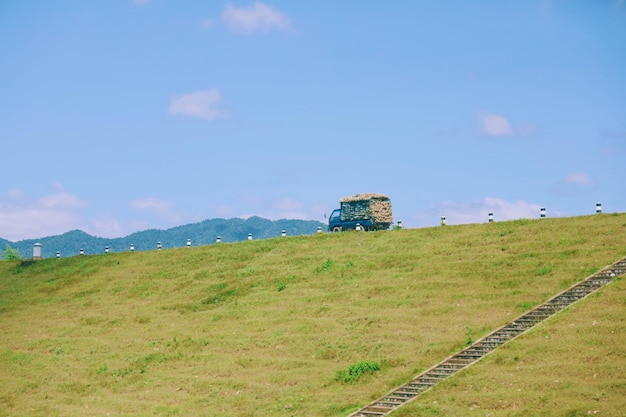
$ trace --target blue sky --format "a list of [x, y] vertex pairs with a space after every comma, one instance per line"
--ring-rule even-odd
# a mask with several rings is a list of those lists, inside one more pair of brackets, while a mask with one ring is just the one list
[[151, 228], [167, 228], [211, 218], [249, 217], [313, 219], [323, 221], [342, 197], [372, 191], [390, 196], [395, 218], [408, 227], [433, 226], [445, 215], [449, 224], [485, 222], [490, 211], [497, 220], [538, 217], [542, 206], [549, 217], [593, 214], [598, 201], [605, 212], [626, 212], [626, 1], [618, 0], [395, 1], [391, 2], [333, 1], [230, 1], [116, 0], [95, 2], [63, 1], [0, 1], [0, 237], [11, 240], [42, 237], [79, 229], [101, 237], [116, 237]]

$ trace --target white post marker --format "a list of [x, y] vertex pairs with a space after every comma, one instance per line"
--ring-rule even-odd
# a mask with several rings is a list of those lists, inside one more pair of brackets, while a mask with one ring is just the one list
[[287, 230], [282, 230], [282, 234], [281, 235], [282, 237], [286, 237], [287, 236], [286, 231]]
[[130, 246], [130, 250], [132, 253], [135, 249], [134, 243], [133, 245], [131, 242]]
[[250, 232], [248, 235], [248, 240], [252, 240], [252, 235]]
[[162, 248], [162, 243], [163, 242], [159, 241], [157, 243], [157, 250], [161, 250]]
[[596, 214], [602, 213], [602, 207], [600, 202], [597, 202], [596, 205]]
[[33, 247], [33, 260], [41, 260], [42, 258], [42, 253], [41, 244], [39, 243], [35, 243]]
[[489, 222], [493, 222], [494, 220], [493, 212], [489, 212], [488, 215], [488, 220]]
[[441, 218], [441, 226], [445, 226], [446, 224], [446, 218], [447, 217], [443, 216]]
[[546, 208], [544, 207], [543, 206], [540, 210], [540, 216], [541, 218], [545, 218], [546, 216]]
[[187, 245], [187, 247], [191, 247], [191, 239], [187, 239], [186, 247]]
[[216, 243], [221, 243], [221, 237], [219, 236], [217, 236], [216, 241]]

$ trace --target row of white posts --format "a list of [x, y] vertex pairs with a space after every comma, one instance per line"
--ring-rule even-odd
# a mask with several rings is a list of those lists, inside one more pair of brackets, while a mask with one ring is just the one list
[[[597, 202], [595, 210], [596, 214], [598, 214], [602, 213], [602, 207], [600, 202]], [[541, 206], [540, 211], [540, 218], [545, 218], [546, 216], [546, 208]], [[491, 222], [490, 223], [494, 221], [494, 217], [493, 212], [489, 212], [488, 215], [488, 222]], [[445, 216], [441, 216], [441, 225], [444, 226], [446, 225], [446, 218]]]
[[[42, 259], [41, 250], [41, 243], [35, 243], [33, 249], [33, 259], [38, 260]], [[135, 252], [135, 245], [131, 242], [129, 249], [131, 252]], [[191, 247], [192, 245], [191, 239], [187, 239], [186, 243], [186, 247]], [[162, 242], [158, 241], [157, 244], [157, 250], [162, 250]], [[282, 230], [281, 234], [282, 238], [287, 236], [286, 230]], [[222, 241], [220, 236], [217, 236], [215, 243], [221, 243]], [[104, 250], [105, 254], [110, 252], [109, 246], [106, 246]], [[79, 255], [84, 255], [85, 253], [84, 249], [81, 248], [79, 251]], [[56, 251], [56, 257], [58, 258], [62, 257], [60, 251]], [[249, 233], [247, 239], [248, 240], [253, 240], [252, 233]], [[322, 227], [317, 227], [317, 233], [322, 233]]]

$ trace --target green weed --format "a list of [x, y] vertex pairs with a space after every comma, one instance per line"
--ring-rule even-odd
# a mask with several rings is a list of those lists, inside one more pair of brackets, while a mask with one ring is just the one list
[[315, 273], [320, 274], [318, 273], [326, 272], [330, 271], [333, 265], [333, 262], [331, 258], [327, 258], [327, 259], [322, 265], [315, 268]]
[[365, 375], [374, 373], [380, 371], [380, 366], [378, 362], [374, 361], [361, 361], [349, 366], [347, 370], [338, 370], [335, 377], [336, 381], [347, 384], [353, 384]]

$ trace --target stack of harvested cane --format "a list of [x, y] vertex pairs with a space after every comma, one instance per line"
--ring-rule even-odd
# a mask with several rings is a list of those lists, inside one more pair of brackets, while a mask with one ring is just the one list
[[393, 219], [390, 199], [386, 195], [374, 193], [366, 193], [348, 197], [340, 199], [342, 213], [341, 217], [344, 222], [349, 219], [353, 220], [358, 219], [370, 219], [377, 223], [393, 223]]

